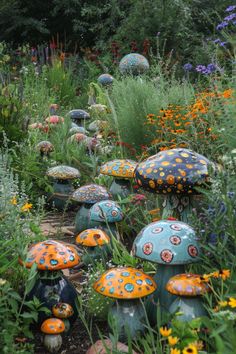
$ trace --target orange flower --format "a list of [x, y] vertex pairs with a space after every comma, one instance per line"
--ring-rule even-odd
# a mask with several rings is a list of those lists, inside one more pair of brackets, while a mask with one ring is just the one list
[[10, 203], [13, 205], [17, 205], [17, 200], [15, 195], [11, 200]]
[[159, 332], [160, 330], [160, 334], [164, 337], [166, 337], [170, 336], [171, 332], [172, 334], [172, 330], [170, 327], [169, 329], [165, 326], [161, 327], [160, 326]]
[[25, 204], [21, 207], [21, 211], [24, 212], [26, 212], [30, 210], [33, 206], [32, 204], [28, 203]]
[[172, 346], [176, 345], [179, 340], [179, 338], [178, 337], [168, 336], [167, 340], [168, 338], [168, 343], [171, 347]]
[[219, 277], [223, 279], [224, 280], [225, 280], [230, 277], [230, 270], [228, 269], [222, 269], [224, 270], [220, 270], [219, 273]]

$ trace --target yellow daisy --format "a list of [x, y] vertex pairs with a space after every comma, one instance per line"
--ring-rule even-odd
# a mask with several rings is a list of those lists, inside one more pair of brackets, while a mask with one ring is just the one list
[[236, 298], [230, 297], [229, 300], [228, 305], [232, 308], [236, 308]]
[[170, 336], [171, 332], [172, 334], [172, 329], [170, 328], [168, 329], [165, 325], [164, 327], [160, 327], [160, 330], [159, 328], [160, 333], [163, 337], [167, 337]]
[[182, 354], [198, 354], [198, 350], [196, 346], [192, 344], [189, 345], [183, 349]]
[[181, 354], [181, 351], [179, 349], [175, 348], [171, 348], [170, 350], [170, 354]]
[[169, 345], [172, 346], [176, 345], [179, 340], [179, 338], [178, 337], [168, 336], [168, 339], [167, 337]]

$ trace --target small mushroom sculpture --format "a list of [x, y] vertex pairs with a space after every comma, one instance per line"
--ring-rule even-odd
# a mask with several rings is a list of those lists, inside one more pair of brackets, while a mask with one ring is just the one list
[[63, 322], [65, 326], [65, 328], [64, 332], [67, 333], [69, 332], [71, 326], [70, 325], [69, 319], [74, 313], [73, 307], [69, 304], [65, 303], [58, 303], [54, 305], [53, 304], [52, 311], [53, 315], [57, 318], [61, 319]]
[[59, 105], [54, 103], [55, 104], [51, 104], [49, 108], [50, 115], [56, 115], [57, 112], [59, 108]]
[[69, 206], [71, 197], [74, 190], [73, 186], [72, 181], [80, 177], [80, 173], [78, 169], [68, 166], [63, 165], [59, 165], [48, 169], [46, 175], [54, 180], [53, 187], [53, 194], [49, 196], [49, 200], [57, 209], [62, 210]]
[[141, 270], [129, 267], [122, 267], [120, 268], [114, 268], [110, 269], [101, 275], [101, 277], [92, 285], [95, 291], [105, 296], [116, 299], [109, 311], [108, 317], [110, 316], [117, 326], [116, 329], [118, 333], [119, 340], [126, 340], [128, 335], [132, 338], [137, 337], [139, 333], [144, 331], [146, 320], [144, 308], [140, 299], [154, 292], [157, 286], [154, 280], [148, 275]]
[[82, 262], [86, 265], [93, 263], [95, 260], [100, 259], [106, 259], [108, 254], [110, 253], [110, 238], [103, 230], [92, 228], [82, 231], [76, 238], [76, 244], [85, 248], [86, 252], [82, 257]]
[[115, 199], [128, 197], [127, 196], [132, 193], [132, 188], [131, 181], [134, 177], [135, 168], [139, 165], [135, 161], [126, 159], [114, 159], [116, 160], [109, 161], [103, 164], [100, 168], [100, 173], [104, 175], [108, 175], [114, 177], [114, 178], [109, 190]]
[[54, 147], [52, 143], [49, 141], [43, 141], [39, 142], [36, 146], [36, 148], [40, 153], [40, 157], [43, 159], [49, 157], [50, 153], [54, 151]]
[[170, 150], [162, 151], [139, 164], [135, 171], [135, 178], [139, 186], [148, 191], [153, 193], [162, 194], [164, 197], [164, 210], [162, 218], [164, 219], [169, 216], [173, 216], [187, 223], [192, 210], [193, 202], [193, 195], [198, 194], [197, 187], [204, 187], [209, 181], [209, 171], [210, 167], [214, 169], [215, 165], [202, 155], [187, 149], [178, 148]]
[[106, 74], [101, 74], [98, 78], [97, 80], [100, 85], [104, 87], [108, 87], [112, 85], [114, 80], [114, 77], [113, 79], [112, 75], [105, 73]]
[[56, 125], [62, 123], [64, 123], [64, 118], [56, 115], [52, 115], [48, 117], [45, 120], [45, 122], [49, 124], [50, 125]]
[[75, 123], [79, 126], [84, 126], [86, 121], [90, 119], [90, 117], [89, 113], [81, 109], [72, 109], [68, 114], [71, 119], [73, 123]]
[[72, 200], [73, 200], [82, 204], [76, 215], [75, 222], [75, 233], [79, 233], [87, 229], [92, 228], [94, 223], [91, 224], [89, 212], [92, 205], [99, 201], [104, 200], [111, 199], [111, 195], [105, 187], [95, 184], [88, 184], [76, 189], [72, 195]]
[[133, 255], [139, 258], [153, 262], [158, 264], [157, 271], [154, 277], [155, 280], [158, 284], [158, 288], [152, 296], [147, 300], [147, 310], [151, 323], [156, 323], [156, 319], [158, 302], [162, 311], [168, 312], [168, 310], [175, 297], [166, 291], [166, 284], [171, 277], [177, 274], [183, 273], [185, 270], [185, 265], [199, 261], [200, 249], [194, 230], [188, 225], [180, 221], [164, 220], [151, 223], [141, 230], [134, 240], [132, 251]]
[[83, 143], [89, 138], [84, 134], [82, 133], [76, 133], [72, 135], [68, 138], [68, 142], [77, 142], [78, 144]]
[[43, 342], [46, 349], [51, 353], [55, 353], [59, 351], [61, 347], [62, 343], [62, 337], [60, 334], [64, 332], [65, 328], [64, 322], [57, 318], [49, 318], [42, 323], [41, 330], [45, 335], [44, 336]]
[[176, 275], [169, 279], [166, 286], [167, 291], [173, 294], [178, 296], [169, 308], [169, 313], [176, 313], [178, 310], [178, 315], [176, 319], [180, 321], [187, 322], [192, 320], [203, 316], [207, 316], [207, 312], [204, 306], [202, 299], [202, 295], [203, 295], [210, 291], [209, 285], [205, 282], [201, 280], [201, 276], [196, 274], [192, 274], [180, 274]]
[[[19, 258], [19, 263], [27, 268], [31, 268], [35, 264], [37, 265], [38, 277], [34, 286], [27, 296], [27, 300], [31, 300], [35, 297], [51, 311], [53, 305], [61, 302], [69, 304], [73, 307], [74, 313], [69, 319], [71, 325], [76, 319], [78, 314], [77, 307], [77, 293], [74, 287], [63, 275], [62, 270], [74, 267], [78, 265], [80, 261], [80, 258], [76, 249], [75, 246], [54, 240], [47, 240], [31, 245], [30, 247], [25, 261]], [[39, 312], [38, 321], [40, 325], [48, 316], [43, 312]]]
[[77, 133], [84, 134], [84, 135], [88, 134], [88, 132], [84, 127], [78, 126], [77, 125], [75, 126], [70, 128], [69, 133], [68, 131], [69, 135], [73, 135]]
[[149, 69], [149, 65], [148, 61], [144, 56], [137, 53], [131, 53], [126, 55], [120, 60], [119, 67], [120, 72], [124, 75], [125, 74], [137, 75], [144, 74]]
[[93, 227], [97, 227], [101, 229], [107, 233], [110, 237], [114, 236], [115, 238], [119, 239], [119, 234], [116, 225], [116, 223], [123, 220], [124, 216], [122, 211], [120, 207], [116, 202], [109, 200], [104, 200], [99, 202], [98, 202], [93, 205], [90, 210], [89, 216], [90, 218], [91, 224], [93, 224]]

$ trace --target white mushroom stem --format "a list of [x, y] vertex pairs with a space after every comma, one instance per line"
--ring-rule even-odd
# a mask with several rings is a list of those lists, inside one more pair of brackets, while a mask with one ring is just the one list
[[60, 334], [47, 334], [43, 336], [45, 337], [44, 338], [43, 342], [46, 349], [51, 353], [53, 353], [58, 352], [61, 347], [62, 343], [62, 338]]

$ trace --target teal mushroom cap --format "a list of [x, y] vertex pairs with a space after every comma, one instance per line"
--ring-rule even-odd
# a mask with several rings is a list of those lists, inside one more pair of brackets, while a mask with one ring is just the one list
[[75, 201], [82, 203], [90, 204], [94, 204], [100, 201], [110, 199], [112, 197], [105, 187], [95, 184], [89, 184], [81, 187], [75, 190], [71, 198]]
[[179, 265], [191, 263], [199, 261], [200, 249], [195, 232], [190, 226], [183, 222], [168, 220], [161, 220], [150, 224], [143, 228], [134, 240], [132, 252], [135, 256], [155, 263], [169, 265]]
[[103, 200], [105, 201], [98, 202], [94, 204], [90, 210], [90, 219], [94, 221], [105, 222], [112, 223], [122, 221], [124, 217], [122, 211], [120, 207], [116, 202], [108, 200]]

